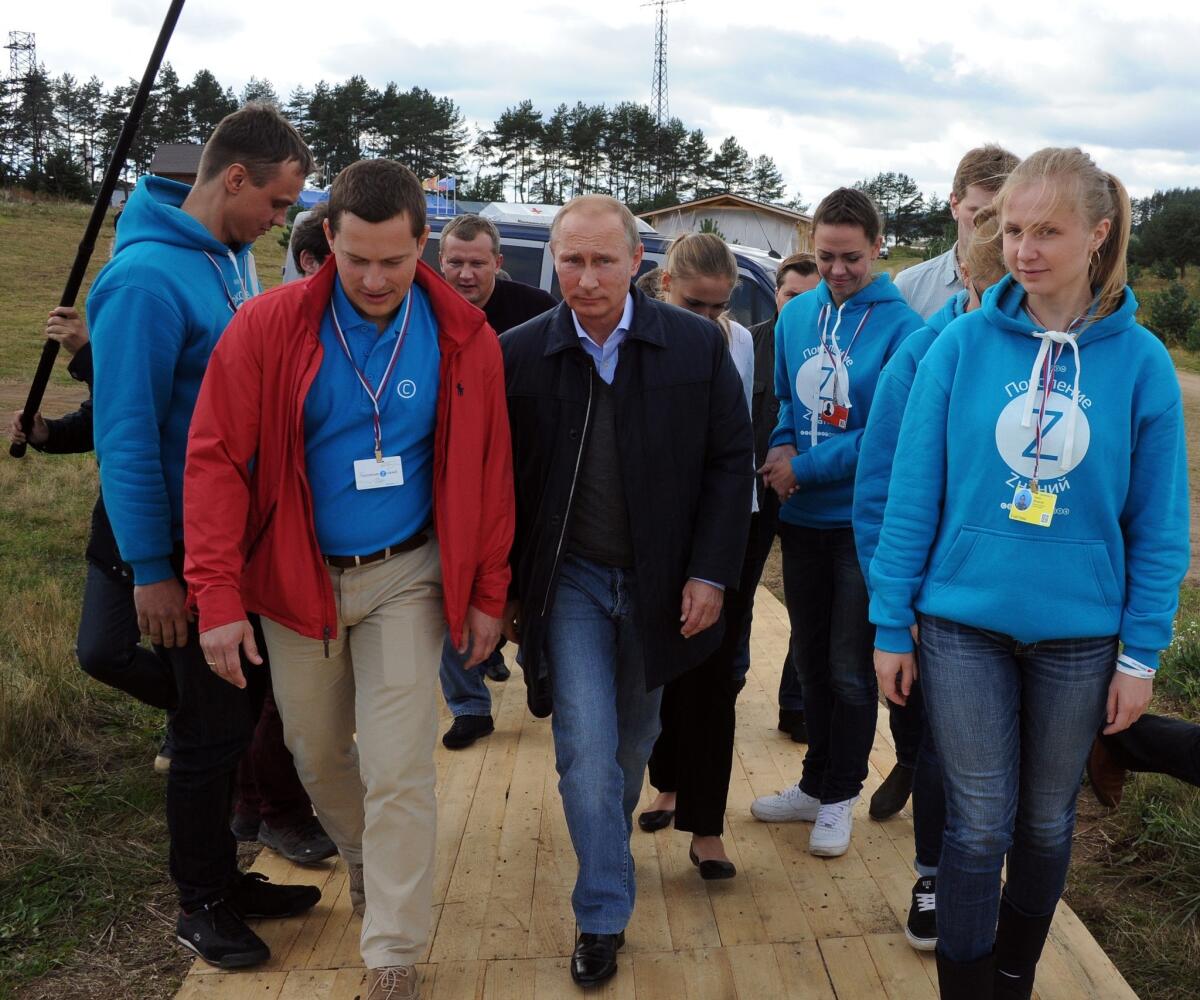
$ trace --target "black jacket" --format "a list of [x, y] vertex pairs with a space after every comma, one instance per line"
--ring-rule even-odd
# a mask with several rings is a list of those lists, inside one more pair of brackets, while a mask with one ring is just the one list
[[[775, 392], [774, 378], [775, 360], [775, 335], [776, 317], [750, 327], [754, 343], [755, 361], [753, 385], [752, 414], [755, 454], [755, 468], [761, 468], [768, 450], [769, 439], [778, 422], [780, 404]], [[755, 476], [760, 510], [764, 505], [764, 487], [761, 477]]]
[[[723, 622], [686, 641], [680, 634], [681, 592], [688, 578], [697, 578], [735, 588], [739, 580], [750, 518], [752, 435], [741, 382], [717, 325], [634, 290], [634, 324], [620, 350], [614, 383], [618, 445], [633, 548], [648, 690], [669, 682], [707, 657], [720, 641]], [[517, 523], [511, 559], [513, 570], [512, 596], [521, 601], [521, 645], [530, 709], [540, 717], [550, 712], [549, 675], [542, 648], [568, 529], [575, 477], [589, 428], [592, 361], [583, 349], [566, 303], [502, 335], [513, 452]]]
[[[59, 418], [46, 420], [48, 439], [42, 446], [33, 445], [37, 450], [49, 454], [87, 453], [93, 450], [93, 420], [91, 392], [93, 384], [93, 368], [90, 344], [85, 344], [76, 354], [68, 365], [68, 371], [74, 380], [86, 382], [90, 394], [78, 409]], [[86, 559], [115, 579], [132, 585], [132, 570], [122, 561], [104, 506], [102, 497], [98, 497], [93, 510], [91, 527], [86, 552]]]

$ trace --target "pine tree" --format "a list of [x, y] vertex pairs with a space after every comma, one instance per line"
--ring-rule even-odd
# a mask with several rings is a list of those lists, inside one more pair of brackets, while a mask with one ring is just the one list
[[746, 194], [750, 184], [751, 162], [747, 152], [732, 135], [723, 141], [717, 152], [713, 157], [711, 169], [713, 177], [722, 190], [735, 194]]
[[750, 179], [750, 196], [756, 200], [769, 203], [777, 203], [783, 200], [785, 188], [782, 176], [773, 159], [768, 155], [761, 155], [753, 160]]

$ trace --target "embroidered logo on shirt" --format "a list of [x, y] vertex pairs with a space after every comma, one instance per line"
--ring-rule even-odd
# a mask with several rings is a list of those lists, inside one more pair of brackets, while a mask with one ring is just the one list
[[409, 379], [403, 379], [397, 386], [397, 392], [400, 397], [406, 399], [411, 399], [416, 395], [417, 389], [415, 382]]

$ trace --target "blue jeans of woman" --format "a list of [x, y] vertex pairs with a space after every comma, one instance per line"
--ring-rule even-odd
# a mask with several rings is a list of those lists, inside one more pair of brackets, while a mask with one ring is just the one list
[[857, 557], [852, 528], [817, 529], [780, 522], [778, 528], [782, 551], [784, 589], [791, 628], [791, 654], [802, 683], [809, 742], [799, 785], [803, 791], [827, 804], [857, 797], [866, 776], [877, 716], [877, 687], [872, 658], [873, 632], [868, 619], [868, 594]]
[[1089, 748], [1101, 723], [1118, 650], [1115, 637], [1048, 640], [1031, 643], [935, 617], [920, 616], [920, 654], [926, 709], [943, 770], [947, 816], [938, 874], [938, 952], [954, 962], [971, 962], [992, 952], [1001, 890], [1001, 871], [1007, 857], [1006, 897], [1019, 911], [1033, 917], [1051, 915], [1061, 895], [1069, 863], [1077, 794]]

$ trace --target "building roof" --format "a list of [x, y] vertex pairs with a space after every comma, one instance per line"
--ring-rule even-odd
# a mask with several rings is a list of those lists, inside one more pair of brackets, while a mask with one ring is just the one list
[[204, 148], [204, 144], [186, 143], [161, 144], [155, 151], [149, 168], [151, 173], [161, 175], [198, 174], [200, 158]]
[[705, 208], [739, 208], [764, 212], [782, 217], [796, 223], [811, 223], [813, 217], [776, 205], [762, 202], [731, 193], [726, 192], [693, 201], [640, 213], [639, 217], [648, 220], [677, 213]]

